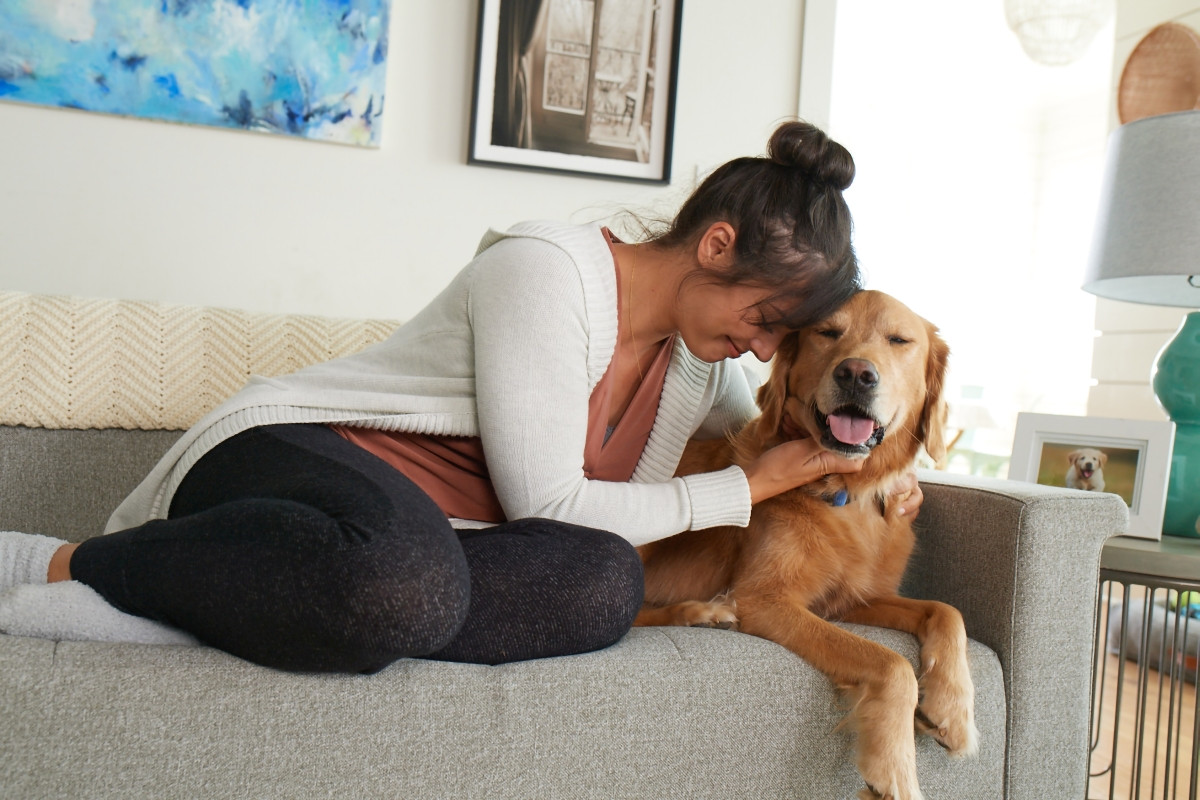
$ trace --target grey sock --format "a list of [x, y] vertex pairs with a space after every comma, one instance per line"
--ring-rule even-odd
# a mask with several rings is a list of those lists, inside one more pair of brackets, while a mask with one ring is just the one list
[[197, 640], [186, 632], [156, 621], [128, 614], [113, 607], [90, 587], [77, 581], [64, 581], [40, 585], [22, 585], [0, 594], [0, 631], [12, 635], [66, 641], [93, 641], [156, 644], [197, 645]]
[[0, 531], [0, 593], [17, 585], [26, 584], [46, 583], [48, 569], [51, 558], [58, 549], [68, 542], [46, 536], [8, 531]]

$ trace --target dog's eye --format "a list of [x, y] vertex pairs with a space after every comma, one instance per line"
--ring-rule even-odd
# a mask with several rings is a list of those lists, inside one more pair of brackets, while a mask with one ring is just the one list
[[889, 343], [894, 345], [901, 346], [906, 345], [911, 343], [911, 340], [898, 335], [894, 335], [889, 337]]
[[843, 332], [841, 330], [834, 328], [830, 328], [826, 329], [817, 330], [818, 335], [827, 339], [836, 340], [840, 338]]

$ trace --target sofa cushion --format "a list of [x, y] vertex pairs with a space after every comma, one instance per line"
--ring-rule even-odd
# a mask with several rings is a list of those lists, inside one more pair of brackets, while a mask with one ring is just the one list
[[[852, 796], [863, 785], [852, 764], [853, 733], [836, 729], [846, 710], [826, 677], [775, 643], [734, 632], [678, 628], [638, 628], [613, 647], [583, 655], [488, 667], [408, 659], [372, 676], [299, 675], [274, 672], [208, 648], [54, 642], [0, 636], [0, 705], [9, 721], [0, 727], [7, 787], [19, 797], [153, 797], [672, 798], [827, 798]], [[980, 756], [952, 760], [928, 736], [917, 739], [918, 772], [928, 798], [995, 800], [1004, 777], [1005, 708], [1003, 682], [996, 655], [973, 642], [968, 652], [976, 685]], [[915, 660], [914, 638], [890, 631], [853, 627]]]

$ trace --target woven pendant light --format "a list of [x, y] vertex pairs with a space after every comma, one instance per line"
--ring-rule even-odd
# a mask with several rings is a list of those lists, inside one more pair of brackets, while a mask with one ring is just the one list
[[1016, 34], [1025, 52], [1035, 61], [1045, 65], [1056, 66], [1068, 64], [1078, 59], [1088, 47], [1097, 33], [1109, 20], [1113, 12], [1113, 0], [1005, 0], [1005, 12], [1007, 24]]

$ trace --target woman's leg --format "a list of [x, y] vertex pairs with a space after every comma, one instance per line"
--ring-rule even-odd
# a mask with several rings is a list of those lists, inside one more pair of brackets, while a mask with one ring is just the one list
[[72, 576], [90, 585], [118, 608], [186, 629], [205, 642], [258, 663], [294, 670], [373, 671], [404, 655], [489, 664], [591, 651], [612, 644], [627, 632], [642, 603], [643, 580], [640, 560], [632, 546], [612, 533], [548, 520], [528, 519], [455, 535], [442, 513], [425, 494], [392, 467], [321, 426], [296, 425], [251, 430], [219, 446], [194, 466], [176, 494], [169, 520], [152, 522], [133, 530], [87, 540], [71, 558]]
[[426, 655], [442, 648], [460, 631], [470, 595], [466, 560], [454, 531], [432, 500], [395, 469], [321, 425], [283, 425], [252, 429], [218, 446], [192, 468], [173, 499], [169, 518], [84, 542], [70, 559], [71, 574], [123, 610], [174, 625], [223, 650], [263, 665], [298, 671], [375, 672], [400, 657]]
[[524, 519], [477, 531], [460, 531], [460, 538], [469, 566], [471, 585], [470, 610], [462, 630], [446, 647], [427, 657], [432, 659], [490, 664], [587, 652], [611, 645], [627, 633], [642, 604], [644, 583], [641, 560], [629, 542], [608, 532], [542, 519]]

